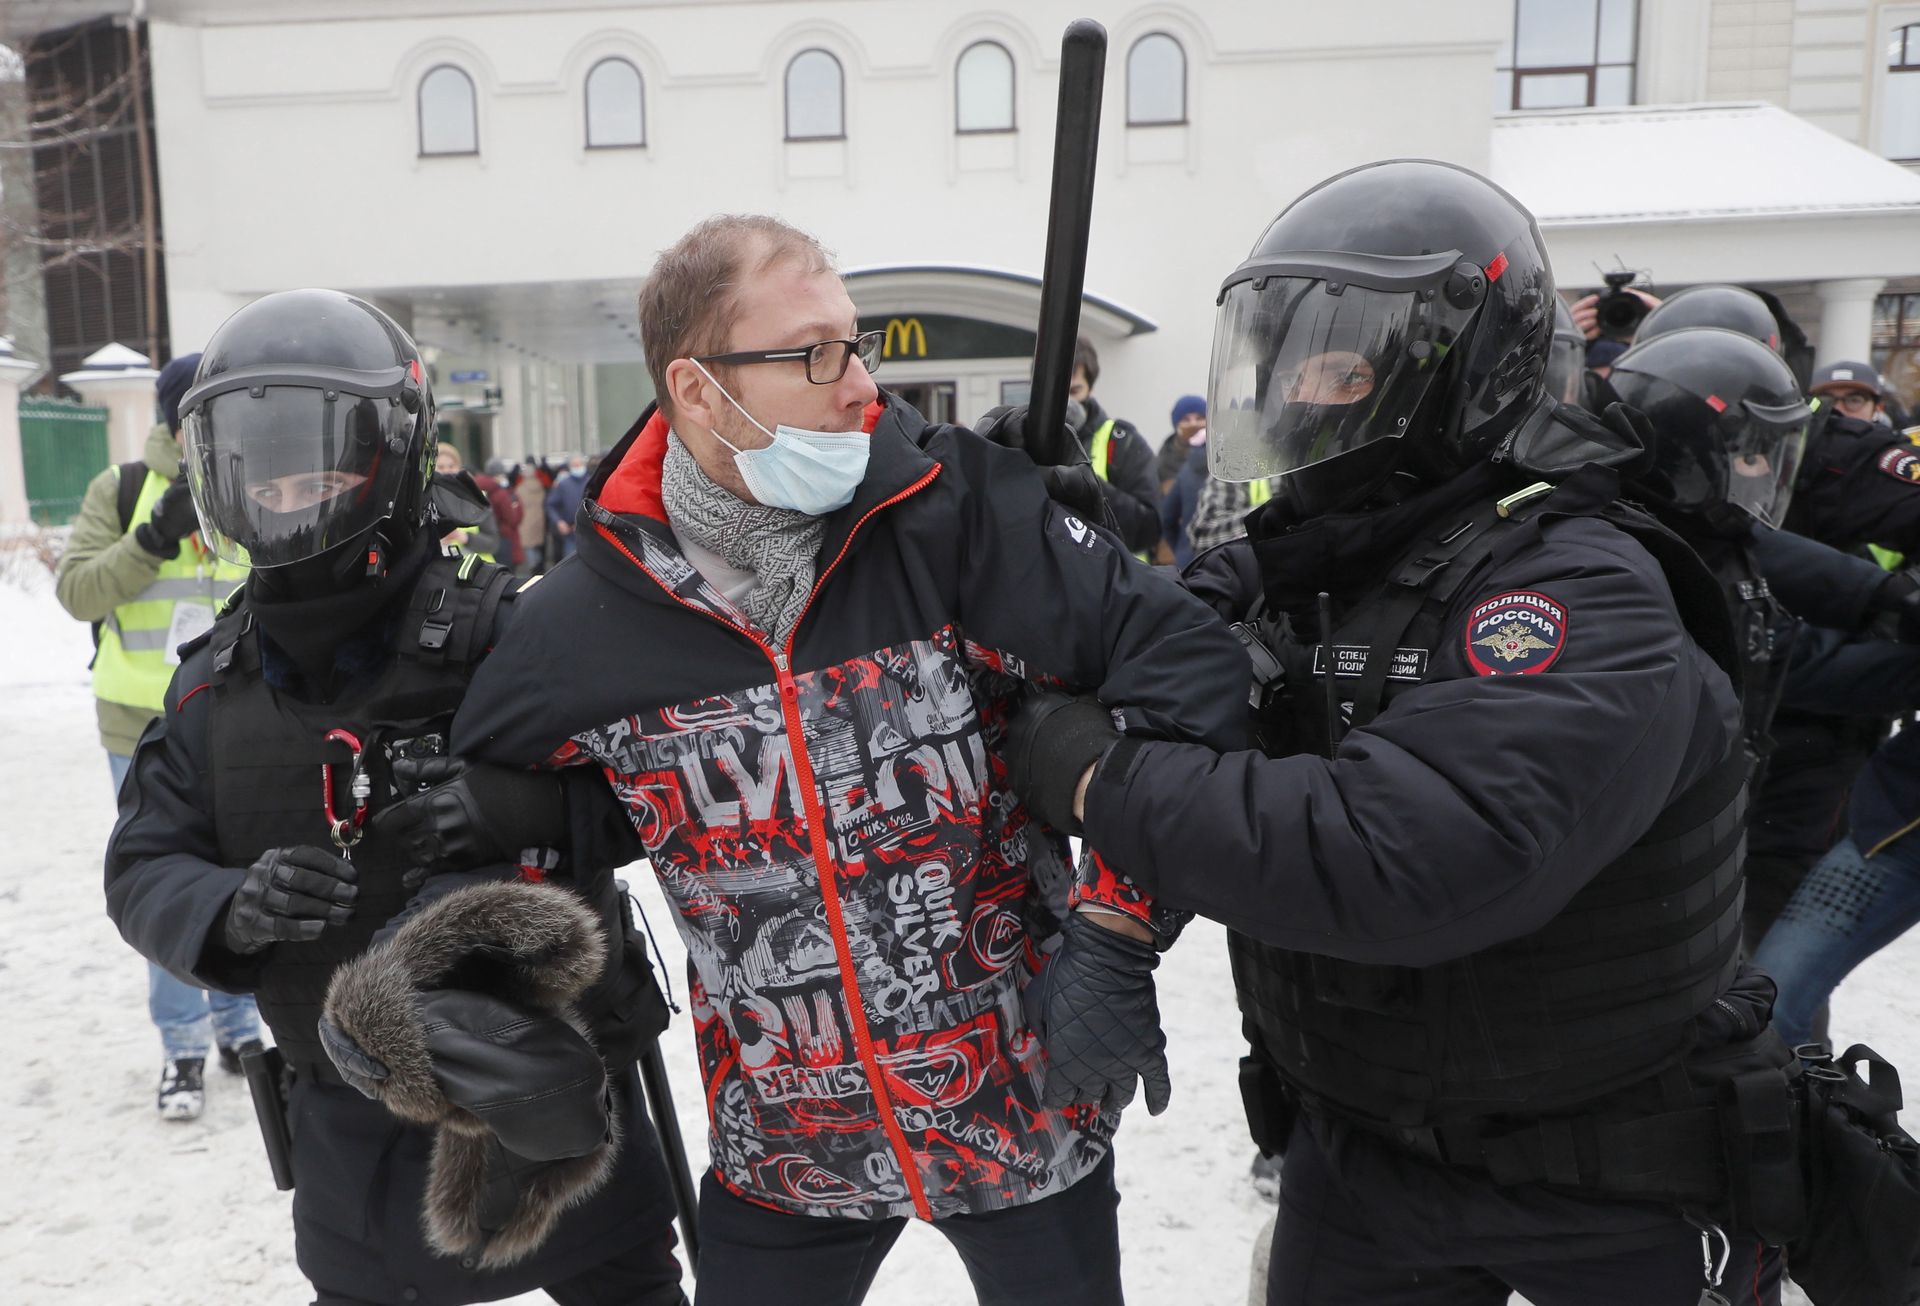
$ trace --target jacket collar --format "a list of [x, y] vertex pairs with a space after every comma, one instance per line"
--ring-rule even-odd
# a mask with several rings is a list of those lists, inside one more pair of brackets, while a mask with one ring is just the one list
[[[655, 402], [647, 407], [589, 480], [580, 514], [583, 556], [594, 557], [601, 542], [593, 525], [600, 522], [615, 532], [644, 531], [654, 544], [678, 553], [663, 502], [661, 484], [669, 425]], [[820, 552], [823, 561], [836, 557], [864, 517], [938, 470], [938, 463], [920, 448], [928, 424], [909, 406], [882, 391], [881, 398], [867, 408], [863, 425], [872, 441], [867, 471], [851, 502], [828, 516]], [[663, 584], [687, 597], [691, 579], [659, 576]], [[632, 578], [632, 568], [623, 562], [613, 570], [624, 579]]]

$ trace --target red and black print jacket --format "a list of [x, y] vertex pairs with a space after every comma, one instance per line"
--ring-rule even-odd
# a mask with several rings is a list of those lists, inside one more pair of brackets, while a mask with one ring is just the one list
[[1017, 1206], [1063, 1190], [1100, 1162], [1117, 1120], [1090, 1107], [1046, 1111], [1037, 1106], [1041, 1058], [1018, 999], [1072, 895], [1097, 898], [1146, 918], [1149, 904], [1104, 868], [1076, 886], [1059, 838], [1034, 826], [1006, 785], [1002, 735], [1024, 681], [1067, 685], [1121, 708], [1130, 732], [1230, 747], [1241, 742], [1249, 668], [1238, 642], [1205, 606], [1049, 500], [1030, 460], [954, 427], [928, 427], [903, 403], [870, 409], [871, 464], [853, 503], [829, 517], [810, 606], [778, 647], [680, 556], [659, 495], [667, 423], [650, 410], [603, 463], [578, 517], [579, 553], [521, 596], [515, 626], [482, 667], [454, 727], [458, 749], [505, 765], [597, 765], [630, 815], [685, 936], [716, 1176], [737, 1194], [790, 1213], [931, 1218]]

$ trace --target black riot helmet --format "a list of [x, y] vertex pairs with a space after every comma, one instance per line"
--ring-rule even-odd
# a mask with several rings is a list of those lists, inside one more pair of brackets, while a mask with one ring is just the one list
[[1530, 213], [1501, 188], [1463, 167], [1427, 160], [1393, 160], [1355, 168], [1315, 186], [1280, 214], [1220, 289], [1210, 382], [1208, 450], [1213, 474], [1230, 482], [1282, 476], [1281, 493], [1305, 516], [1357, 505], [1398, 471], [1438, 480], [1486, 457], [1541, 397], [1556, 296], [1542, 238]]
[[1545, 385], [1547, 394], [1558, 403], [1579, 406], [1583, 397], [1587, 340], [1574, 322], [1569, 309], [1559, 297], [1554, 295], [1554, 326], [1547, 364]]
[[1784, 520], [1812, 414], [1790, 369], [1778, 355], [1747, 335], [1722, 328], [1692, 328], [1641, 341], [1615, 362], [1609, 380], [1620, 400], [1644, 414], [1656, 432], [1650, 468], [1636, 477], [1637, 488], [1664, 505], [1713, 520], [1725, 508], [1738, 509], [1772, 526]]
[[401, 545], [414, 536], [429, 511], [425, 492], [434, 467], [434, 406], [418, 350], [409, 336], [384, 312], [361, 299], [336, 291], [313, 289], [272, 293], [237, 311], [214, 333], [180, 409], [186, 467], [205, 538], [223, 558], [266, 572], [324, 558], [342, 562], [334, 579], [347, 580], [360, 551]]
[[1711, 327], [1736, 331], [1760, 342], [1777, 354], [1782, 351], [1780, 327], [1771, 310], [1760, 296], [1739, 286], [1724, 284], [1702, 284], [1688, 287], [1665, 299], [1646, 316], [1634, 337], [1636, 343], [1647, 341], [1660, 335], [1690, 328]]

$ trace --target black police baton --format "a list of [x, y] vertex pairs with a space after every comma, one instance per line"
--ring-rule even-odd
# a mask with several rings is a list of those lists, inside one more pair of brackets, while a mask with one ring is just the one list
[[1115, 525], [1083, 447], [1064, 423], [1082, 302], [1095, 176], [1107, 40], [1105, 29], [1091, 18], [1071, 22], [1063, 35], [1049, 219], [1031, 392], [1024, 428], [1026, 450], [1037, 465], [1058, 469], [1048, 475], [1050, 492], [1108, 527]]
[[683, 1244], [689, 1261], [697, 1274], [699, 1255], [699, 1241], [697, 1227], [697, 1196], [693, 1183], [687, 1151], [678, 1124], [664, 1061], [656, 1039], [648, 1041], [639, 1054], [638, 1065], [643, 1088], [661, 1140], [669, 1180], [679, 1213]]

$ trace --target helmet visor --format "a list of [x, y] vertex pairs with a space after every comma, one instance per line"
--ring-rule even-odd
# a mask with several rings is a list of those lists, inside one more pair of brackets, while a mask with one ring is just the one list
[[292, 384], [265, 384], [227, 390], [199, 401], [181, 421], [188, 476], [206, 541], [225, 560], [264, 569], [311, 558], [349, 540], [391, 515], [410, 473], [419, 476], [418, 464], [406, 457], [415, 418], [394, 394], [357, 394], [348, 390]]
[[1581, 336], [1556, 332], [1550, 346], [1546, 374], [1546, 389], [1549, 396], [1560, 404], [1579, 406], [1582, 398], [1586, 342]]
[[1404, 435], [1454, 343], [1471, 320], [1475, 307], [1456, 307], [1434, 289], [1377, 289], [1302, 276], [1274, 275], [1237, 282], [1224, 292], [1218, 311], [1210, 379], [1208, 448], [1211, 473], [1225, 481], [1249, 481], [1301, 470], [1376, 441]]
[[[1747, 401], [1738, 406], [1742, 419], [1736, 432], [1728, 441], [1727, 503], [1744, 510], [1767, 525], [1777, 527], [1784, 521], [1805, 447], [1810, 414], [1804, 405], [1797, 404], [1774, 408]], [[1735, 415], [1729, 411], [1722, 421]]]

